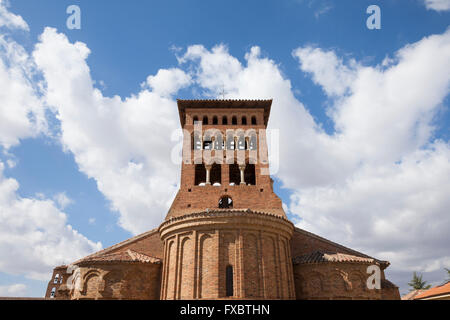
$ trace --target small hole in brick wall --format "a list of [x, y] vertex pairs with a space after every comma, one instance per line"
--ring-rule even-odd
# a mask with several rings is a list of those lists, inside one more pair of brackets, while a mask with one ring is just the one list
[[263, 189], [260, 189], [260, 192], [263, 192]]
[[190, 208], [191, 206], [191, 204], [188, 204], [187, 207]]
[[191, 192], [191, 189], [188, 189], [188, 192]]

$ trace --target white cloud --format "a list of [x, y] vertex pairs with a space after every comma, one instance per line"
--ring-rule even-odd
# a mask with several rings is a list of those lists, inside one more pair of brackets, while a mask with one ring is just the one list
[[94, 243], [67, 224], [67, 216], [56, 207], [53, 201], [44, 199], [22, 198], [17, 193], [19, 185], [15, 179], [7, 178], [3, 175], [4, 164], [0, 162], [0, 272], [18, 275], [24, 275], [29, 278], [40, 280], [48, 280], [52, 270], [57, 265], [73, 261], [102, 248], [101, 243]]
[[7, 4], [4, 0], [0, 0], [0, 27], [5, 27], [9, 29], [22, 29], [27, 31], [30, 29], [29, 28], [27, 24], [23, 19], [21, 16], [13, 14], [7, 8]]
[[45, 110], [37, 92], [36, 85], [32, 80], [35, 75], [35, 71], [33, 63], [29, 56], [22, 46], [17, 43], [6, 36], [0, 34], [0, 138], [0, 146], [7, 148], [18, 144], [20, 139], [29, 137], [33, 137], [42, 132], [46, 132], [47, 125], [45, 115]]
[[186, 87], [190, 84], [191, 80], [190, 76], [183, 71], [177, 68], [170, 69], [160, 69], [155, 76], [149, 75], [145, 83], [152, 89], [152, 91], [165, 97], [171, 95], [175, 93], [182, 88]]
[[61, 193], [56, 194], [53, 198], [58, 205], [61, 210], [63, 210], [69, 205], [73, 204], [74, 202], [72, 199], [67, 196], [65, 192], [61, 192]]
[[174, 164], [169, 160], [173, 145], [171, 135], [179, 126], [176, 102], [167, 96], [188, 83], [188, 78], [181, 70], [173, 69], [159, 71], [156, 76], [150, 77], [148, 83], [155, 91], [143, 89], [136, 95], [123, 99], [117, 96], [110, 98], [104, 97], [100, 91], [94, 88], [89, 69], [85, 61], [90, 52], [84, 43], [71, 44], [63, 34], [58, 33], [55, 29], [47, 28], [41, 36], [33, 55], [44, 76], [47, 86], [45, 95], [47, 103], [53, 107], [61, 124], [61, 141], [65, 148], [73, 153], [80, 170], [97, 181], [98, 189], [111, 201], [113, 209], [120, 212], [120, 225], [135, 234], [149, 229], [159, 224], [164, 217], [177, 189], [179, 176], [180, 164]]
[[24, 297], [26, 294], [27, 290], [27, 286], [23, 284], [14, 284], [12, 285], [4, 285], [0, 286], [0, 297]]
[[430, 10], [442, 11], [446, 11], [450, 10], [450, 0], [424, 0], [426, 8]]

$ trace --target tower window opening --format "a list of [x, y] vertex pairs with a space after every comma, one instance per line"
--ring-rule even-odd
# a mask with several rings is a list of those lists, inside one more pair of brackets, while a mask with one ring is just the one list
[[213, 125], [217, 125], [218, 124], [218, 120], [217, 116], [214, 116], [212, 122]]
[[58, 274], [56, 274], [54, 279], [54, 283], [57, 284], [59, 281], [60, 275]]
[[211, 184], [213, 184], [217, 183], [221, 184], [221, 165], [219, 164], [214, 163], [211, 168], [210, 176], [210, 180]]
[[205, 116], [204, 115], [202, 124], [204, 125], [208, 125], [208, 118], [209, 117]]
[[225, 116], [223, 116], [222, 121], [222, 125], [227, 125], [228, 123], [227, 117]]
[[239, 136], [238, 141], [238, 150], [246, 150], [246, 141], [244, 135], [240, 135], [242, 136]]
[[206, 181], [206, 169], [204, 164], [196, 164], [195, 167], [195, 180], [194, 184], [196, 185], [200, 185], [200, 183], [205, 183]]
[[198, 121], [198, 118], [199, 117], [195, 116], [193, 118], [193, 124], [196, 124], [194, 123]]
[[253, 125], [257, 125], [257, 121], [255, 116], [252, 116], [251, 120], [251, 124]]
[[240, 183], [240, 174], [239, 165], [235, 163], [236, 164], [230, 164], [229, 167], [229, 180], [230, 184], [239, 185]]
[[238, 117], [234, 116], [232, 118], [232, 125], [237, 125], [237, 118]]
[[244, 179], [247, 185], [256, 185], [255, 166], [254, 164], [247, 164], [244, 170]]
[[227, 196], [223, 196], [219, 201], [219, 208], [227, 209], [232, 208], [233, 208], [233, 202], [231, 198], [232, 197]]
[[234, 150], [235, 148], [235, 144], [234, 137], [233, 133], [227, 133], [226, 140], [226, 149], [229, 150]]
[[248, 140], [249, 142], [248, 149], [251, 150], [257, 150], [257, 138], [256, 134], [252, 133], [254, 134], [251, 134]]
[[57, 287], [53, 287], [51, 291], [50, 298], [55, 298], [56, 288]]
[[204, 141], [203, 146], [205, 147], [202, 149], [207, 150], [212, 150], [213, 144], [214, 143], [210, 140], [206, 140], [208, 141]]
[[234, 295], [233, 280], [233, 267], [230, 265], [229, 264], [226, 268], [226, 296], [229, 297], [233, 296]]
[[242, 125], [247, 125], [247, 119], [244, 115], [242, 118]]
[[202, 148], [202, 144], [200, 136], [198, 133], [194, 133], [193, 136], [193, 143], [192, 143], [194, 151], [195, 150], [201, 150]]
[[224, 143], [223, 138], [221, 133], [215, 135], [214, 144], [214, 149], [217, 150], [223, 150], [224, 148]]

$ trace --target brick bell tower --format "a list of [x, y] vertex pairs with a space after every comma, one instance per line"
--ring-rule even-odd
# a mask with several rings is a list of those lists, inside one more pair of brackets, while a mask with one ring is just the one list
[[162, 272], [161, 299], [295, 299], [295, 293], [290, 244], [294, 226], [287, 218], [280, 199], [273, 191], [273, 183], [268, 171], [266, 131], [272, 100], [178, 100], [179, 117], [184, 134], [180, 189], [159, 231], [164, 248], [164, 263]]

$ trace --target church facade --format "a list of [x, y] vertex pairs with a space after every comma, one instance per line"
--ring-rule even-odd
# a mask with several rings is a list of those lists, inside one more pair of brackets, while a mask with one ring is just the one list
[[[272, 100], [178, 100], [179, 117], [184, 133], [180, 188], [164, 220], [159, 227], [78, 260], [71, 264], [56, 267], [47, 289], [46, 298], [63, 299], [400, 299], [398, 288], [385, 278], [384, 271], [390, 263], [374, 258], [295, 227], [285, 214], [281, 200], [274, 192], [269, 170], [266, 132]], [[371, 274], [367, 269], [378, 270], [378, 284], [373, 288], [366, 285]]]

